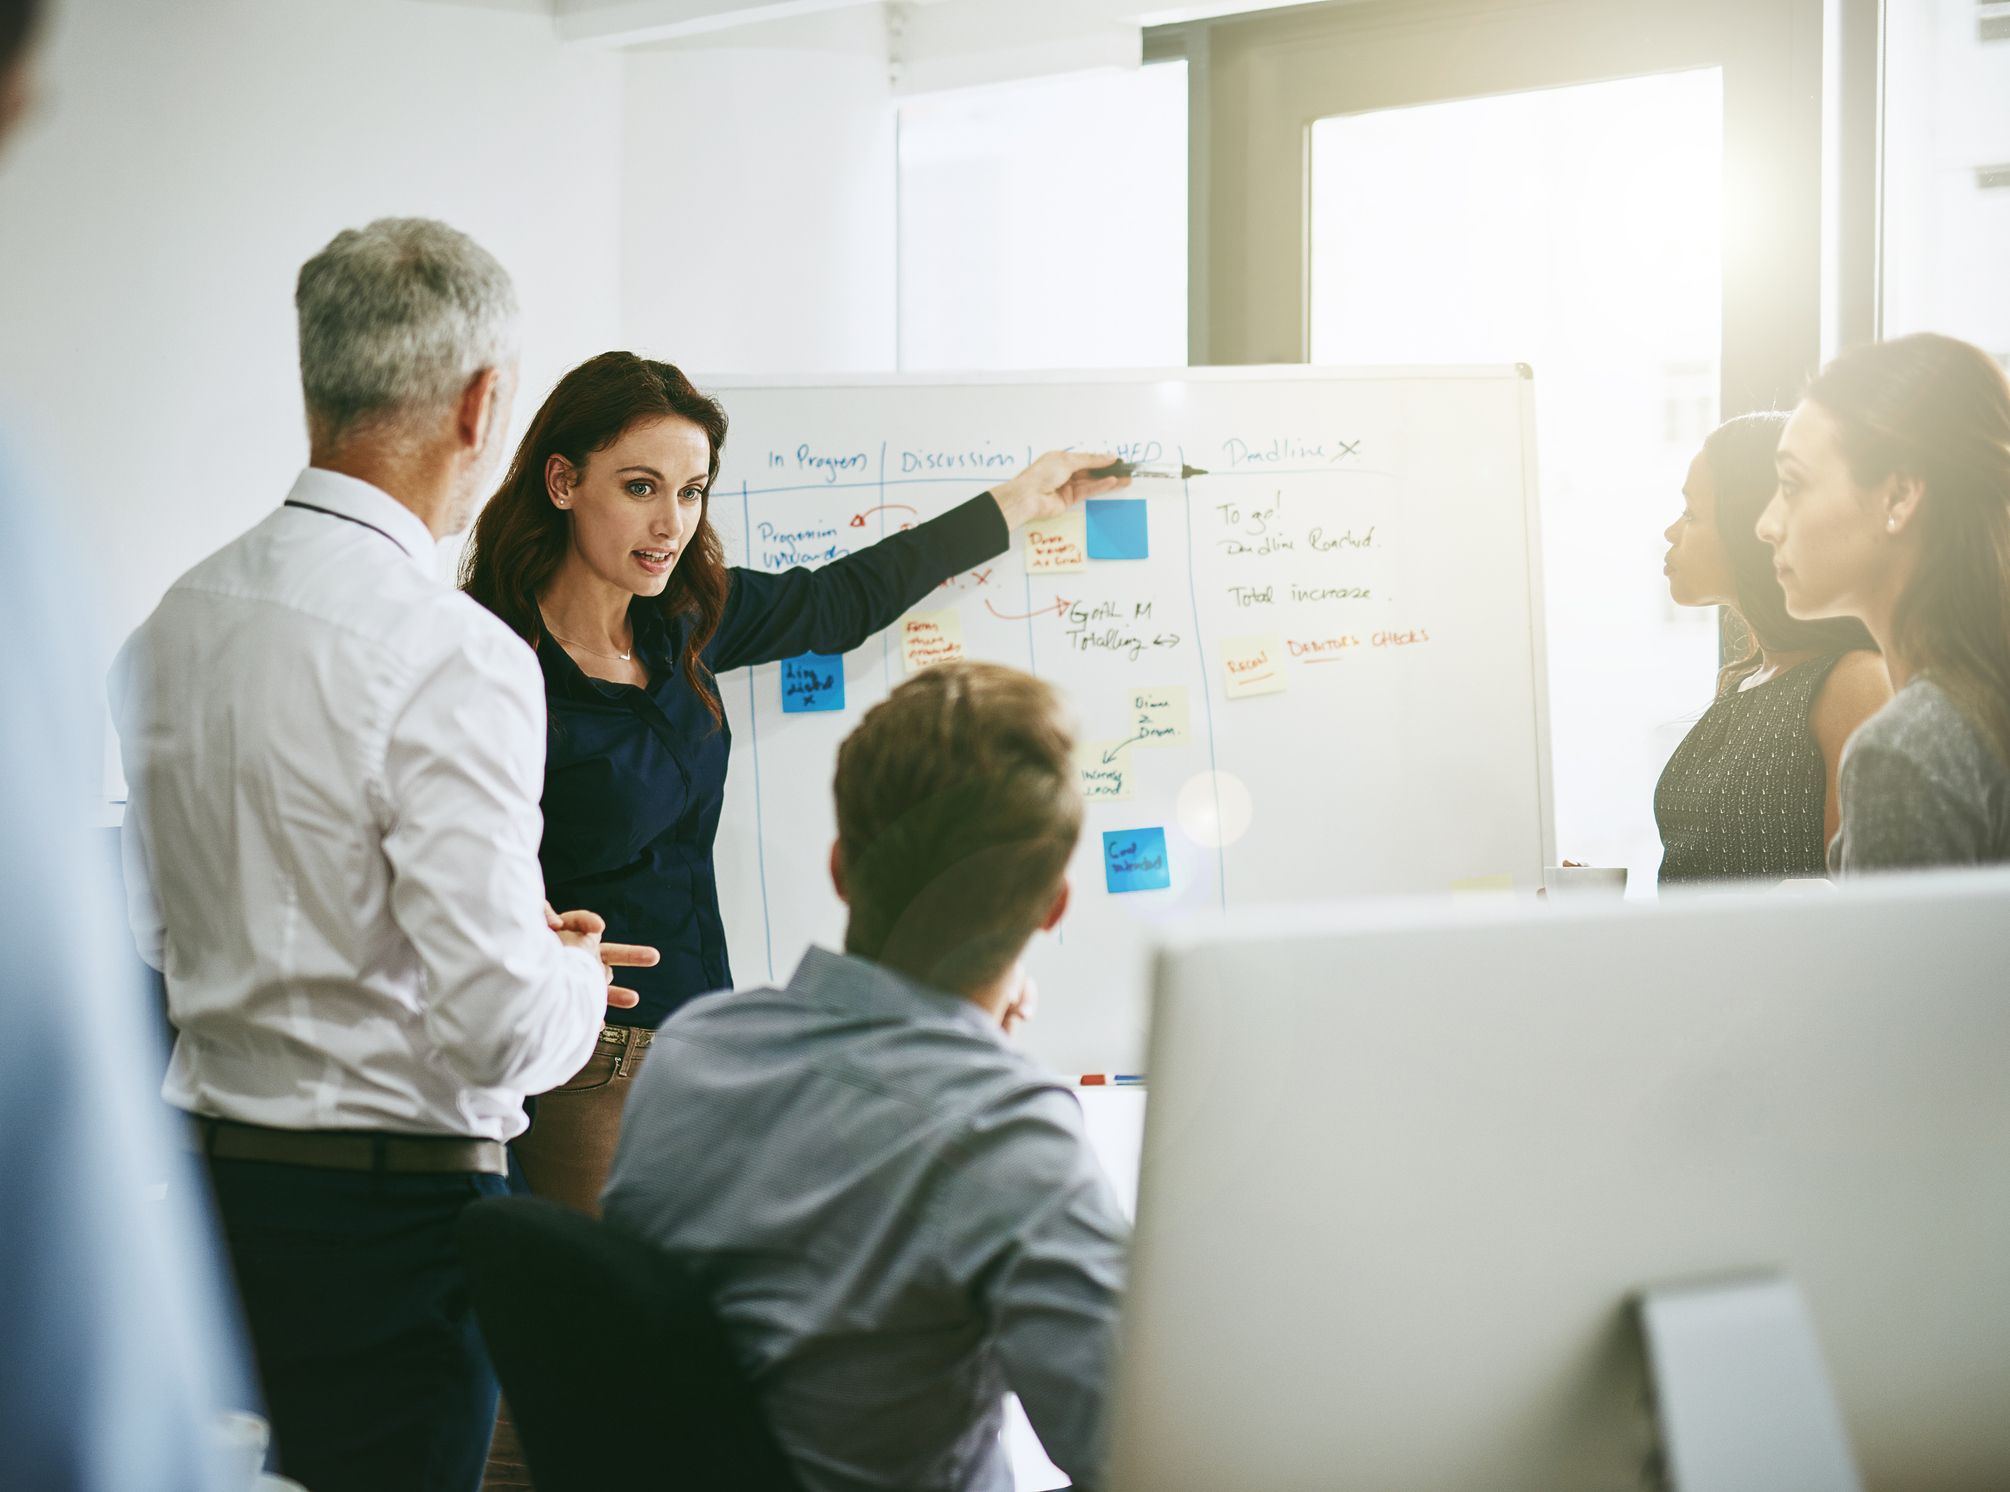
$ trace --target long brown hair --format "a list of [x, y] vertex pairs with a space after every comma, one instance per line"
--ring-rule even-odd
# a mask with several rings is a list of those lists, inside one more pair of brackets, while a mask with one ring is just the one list
[[1915, 670], [1930, 675], [2010, 764], [2010, 381], [1997, 363], [1978, 347], [1946, 336], [1915, 334], [1840, 354], [1811, 384], [1807, 395], [1837, 421], [1844, 458], [1857, 485], [1871, 487], [1894, 475], [1918, 480], [1924, 492], [1914, 518], [1919, 538], [1919, 563], [1898, 603], [1893, 626], [1894, 643]]
[[613, 350], [580, 364], [561, 379], [531, 422], [500, 487], [481, 512], [464, 551], [459, 573], [460, 587], [535, 646], [541, 633], [537, 596], [558, 569], [568, 547], [571, 517], [551, 503], [545, 478], [549, 456], [558, 454], [577, 469], [639, 422], [669, 417], [686, 419], [704, 431], [710, 447], [709, 472], [700, 520], [657, 603], [666, 619], [687, 613], [695, 618], [678, 664], [717, 725], [723, 714], [702, 655], [723, 616], [730, 581], [721, 542], [709, 516], [711, 486], [718, 474], [728, 421], [721, 404], [699, 392], [676, 366]]
[[1761, 665], [1765, 651], [1777, 654], [1809, 651], [1828, 656], [1877, 646], [1867, 628], [1853, 617], [1811, 621], [1792, 618], [1776, 572], [1772, 548], [1756, 536], [1757, 522], [1777, 487], [1775, 456], [1788, 416], [1785, 412], [1767, 411], [1738, 416], [1721, 424], [1704, 439], [1703, 454], [1716, 494], [1716, 527], [1733, 583], [1733, 607], [1749, 635], [1750, 647], [1744, 656], [1727, 664], [1720, 674], [1719, 693], [1727, 692]]

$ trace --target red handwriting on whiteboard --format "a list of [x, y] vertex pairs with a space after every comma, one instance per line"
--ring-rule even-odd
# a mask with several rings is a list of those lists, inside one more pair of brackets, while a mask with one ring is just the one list
[[1335, 637], [1287, 640], [1287, 649], [1292, 658], [1307, 662], [1337, 661], [1361, 646], [1361, 638], [1351, 635], [1340, 635]]

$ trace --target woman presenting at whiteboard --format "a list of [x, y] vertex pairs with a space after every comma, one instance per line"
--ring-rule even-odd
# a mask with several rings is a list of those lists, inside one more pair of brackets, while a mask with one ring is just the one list
[[944, 514], [821, 567], [774, 574], [727, 565], [707, 507], [728, 425], [723, 409], [668, 364], [610, 351], [567, 373], [535, 416], [502, 484], [476, 523], [462, 564], [461, 585], [532, 644], [542, 664], [550, 713], [541, 857], [550, 899], [600, 910], [612, 936], [658, 947], [662, 961], [627, 978], [641, 1003], [611, 1014], [594, 1057], [572, 1081], [538, 1101], [535, 1125], [514, 1147], [532, 1189], [592, 1213], [611, 1164], [622, 1101], [656, 1025], [688, 999], [732, 986], [712, 860], [731, 742], [716, 674], [809, 652], [840, 654], [860, 645], [947, 579], [1006, 550], [1011, 528], [1126, 484], [1082, 475], [1116, 458], [1102, 453], [1049, 453], [1004, 483]]

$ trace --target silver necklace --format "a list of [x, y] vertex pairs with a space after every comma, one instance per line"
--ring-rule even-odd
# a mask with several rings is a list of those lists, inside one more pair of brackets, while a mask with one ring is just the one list
[[630, 651], [615, 653], [607, 652], [589, 647], [556, 633], [555, 629], [551, 629], [547, 620], [546, 626], [555, 639], [568, 646], [575, 647], [592, 655], [607, 658], [614, 658], [624, 662], [632, 660], [633, 644], [632, 636]]

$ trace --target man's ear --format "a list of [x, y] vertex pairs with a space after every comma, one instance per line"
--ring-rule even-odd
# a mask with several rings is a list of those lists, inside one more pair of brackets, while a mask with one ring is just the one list
[[1071, 887], [1069, 881], [1064, 878], [1054, 901], [1040, 927], [1041, 931], [1052, 931], [1059, 923], [1065, 914], [1070, 902]]
[[840, 899], [848, 905], [848, 896], [845, 883], [841, 847], [839, 841], [833, 841], [829, 857], [830, 873], [835, 890]]
[[457, 434], [464, 448], [477, 452], [487, 451], [494, 423], [502, 418], [501, 404], [502, 372], [495, 368], [486, 368], [477, 373], [465, 387], [457, 411]]

